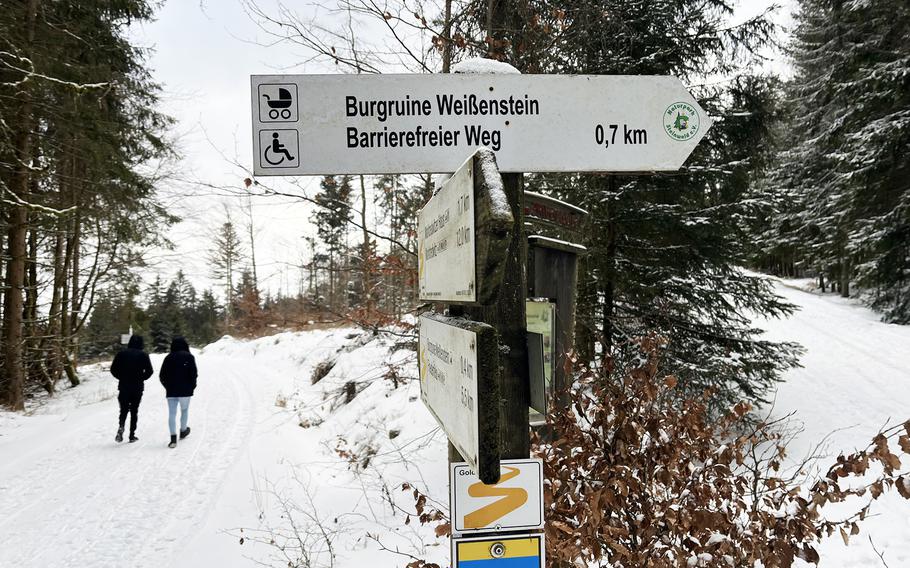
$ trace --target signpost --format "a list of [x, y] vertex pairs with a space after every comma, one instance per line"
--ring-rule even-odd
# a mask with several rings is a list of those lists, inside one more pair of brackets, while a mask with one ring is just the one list
[[475, 302], [477, 295], [476, 285], [475, 222], [475, 198], [473, 189], [473, 156], [469, 158], [426, 204], [418, 214], [418, 254], [419, 296], [421, 300], [431, 300], [451, 302]]
[[[543, 195], [523, 192], [523, 172], [645, 172], [678, 170], [711, 126], [711, 120], [678, 79], [668, 76], [590, 76], [486, 74], [422, 75], [252, 75], [253, 175], [263, 176], [456, 172], [420, 211], [418, 222], [419, 298], [447, 305], [449, 316], [427, 313], [420, 317], [418, 356], [422, 400], [449, 437], [450, 457], [467, 461], [450, 466], [453, 568], [544, 568], [544, 533], [515, 534], [509, 531], [540, 531], [544, 526], [542, 461], [528, 459], [530, 448], [528, 419], [529, 405], [545, 412], [552, 391], [565, 392], [571, 381], [564, 358], [572, 346], [578, 257], [585, 247], [567, 242], [584, 233], [585, 210]], [[535, 386], [529, 386], [529, 351], [534, 358]], [[526, 237], [525, 217], [536, 234]]]
[[467, 462], [450, 464], [450, 515], [452, 532], [461, 535], [475, 533], [507, 531], [523, 531], [544, 529], [543, 502], [543, 464], [541, 459], [525, 459], [521, 460], [502, 460], [500, 481], [494, 485], [484, 485]]
[[450, 442], [486, 483], [495, 483], [500, 479], [499, 450], [499, 350], [497, 334], [493, 327], [483, 323], [429, 313], [420, 317], [418, 352], [421, 398], [446, 434]]
[[418, 254], [419, 298], [423, 300], [469, 305], [484, 304], [495, 298], [502, 276], [502, 262], [506, 246], [504, 242], [509, 229], [514, 222], [496, 165], [495, 157], [490, 149], [478, 148], [427, 203], [418, 214]]
[[409, 75], [265, 75], [251, 76], [254, 160], [254, 175], [300, 175], [453, 172], [460, 166], [464, 156], [481, 145], [493, 149], [502, 172], [626, 172], [677, 171], [707, 131], [712, 121], [676, 77], [660, 76], [443, 74]]

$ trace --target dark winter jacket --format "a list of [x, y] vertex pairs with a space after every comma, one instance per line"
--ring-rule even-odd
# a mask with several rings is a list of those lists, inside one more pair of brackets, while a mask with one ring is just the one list
[[171, 343], [170, 352], [164, 359], [160, 372], [160, 381], [165, 388], [167, 397], [192, 397], [197, 384], [197, 370], [194, 357], [190, 352], [187, 341], [181, 337], [175, 337]]
[[117, 353], [110, 367], [111, 374], [118, 379], [118, 390], [126, 394], [135, 394], [142, 393], [144, 389], [144, 382], [154, 373], [148, 354], [143, 351], [143, 337], [138, 335], [133, 335], [130, 339], [127, 348]]

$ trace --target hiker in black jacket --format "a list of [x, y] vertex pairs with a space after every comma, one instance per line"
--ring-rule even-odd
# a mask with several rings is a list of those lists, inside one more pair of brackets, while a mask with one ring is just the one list
[[138, 409], [144, 389], [144, 382], [154, 373], [148, 354], [143, 351], [143, 338], [139, 335], [131, 335], [127, 348], [117, 353], [110, 367], [111, 374], [118, 379], [118, 400], [120, 408], [119, 419], [119, 428], [115, 438], [116, 442], [122, 442], [126, 416], [131, 414], [129, 442], [134, 442], [139, 439], [135, 436], [138, 418]]
[[165, 357], [160, 372], [160, 381], [165, 388], [169, 410], [170, 448], [176, 447], [177, 442], [176, 415], [178, 403], [181, 410], [181, 426], [179, 435], [181, 440], [190, 434], [190, 429], [187, 424], [189, 404], [197, 383], [197, 370], [194, 356], [190, 353], [187, 341], [182, 337], [175, 337], [172, 341], [169, 354]]

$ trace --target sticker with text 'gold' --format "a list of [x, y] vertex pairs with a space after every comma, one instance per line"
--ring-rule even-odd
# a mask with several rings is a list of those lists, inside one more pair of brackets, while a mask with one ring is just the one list
[[455, 463], [450, 465], [450, 505], [453, 533], [460, 534], [497, 531], [531, 530], [543, 528], [543, 468], [541, 459], [524, 459], [520, 460], [502, 460], [500, 482], [494, 485], [484, 485], [467, 463]]

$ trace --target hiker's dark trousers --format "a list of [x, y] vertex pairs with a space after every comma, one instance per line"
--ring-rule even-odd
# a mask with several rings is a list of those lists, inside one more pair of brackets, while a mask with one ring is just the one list
[[120, 391], [118, 398], [120, 407], [119, 420], [119, 425], [122, 430], [124, 428], [126, 417], [129, 412], [130, 415], [130, 434], [135, 433], [138, 419], [138, 410], [142, 396], [142, 392], [134, 393]]

